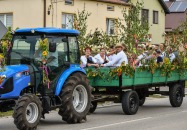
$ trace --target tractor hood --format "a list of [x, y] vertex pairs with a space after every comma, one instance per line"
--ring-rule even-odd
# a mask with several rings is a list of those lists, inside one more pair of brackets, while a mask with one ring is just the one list
[[9, 65], [11, 66], [6, 66], [4, 71], [2, 72], [0, 72], [0, 99], [5, 99], [14, 98], [18, 97], [23, 89], [30, 85], [31, 81], [29, 73], [29, 67], [26, 65]]
[[6, 65], [5, 70], [6, 71], [0, 72], [0, 75], [3, 75], [7, 77], [10, 77], [17, 73], [27, 71], [29, 71], [29, 69], [27, 65], [9, 65], [11, 66], [7, 66]]

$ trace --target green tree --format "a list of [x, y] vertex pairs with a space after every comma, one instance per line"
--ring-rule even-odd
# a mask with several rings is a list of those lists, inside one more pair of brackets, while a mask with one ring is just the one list
[[105, 31], [100, 30], [97, 28], [93, 31], [87, 32], [87, 26], [88, 28], [87, 21], [88, 19], [91, 14], [91, 13], [85, 11], [87, 10], [81, 10], [83, 11], [78, 11], [74, 18], [74, 28], [78, 30], [79, 30], [80, 34], [78, 37], [80, 48], [81, 52], [87, 46], [89, 46], [95, 48], [96, 50], [101, 47], [108, 47], [117, 43], [118, 41], [118, 40], [117, 36], [111, 36], [107, 35]]
[[143, 24], [140, 16], [143, 5], [143, 3], [139, 2], [138, 2], [134, 5], [130, 0], [130, 8], [128, 9], [122, 9], [123, 19], [119, 19], [117, 23], [119, 30], [120, 34], [120, 38], [119, 39], [121, 43], [125, 43], [128, 51], [132, 53], [136, 53], [136, 50], [138, 43], [142, 42], [146, 42], [147, 40], [148, 32], [149, 30], [148, 21], [145, 21]]
[[88, 12], [85, 10], [81, 10], [83, 11], [79, 11], [77, 12], [79, 13], [75, 14], [74, 19], [74, 29], [75, 29], [79, 30], [80, 34], [78, 37], [79, 45], [81, 50], [83, 50], [83, 49], [87, 44], [87, 27], [88, 27], [87, 23], [88, 17], [92, 14]]

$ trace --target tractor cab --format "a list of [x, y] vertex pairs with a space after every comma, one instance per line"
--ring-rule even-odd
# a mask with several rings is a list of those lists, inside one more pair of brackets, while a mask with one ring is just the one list
[[29, 67], [29, 71], [31, 78], [31, 85], [34, 86], [35, 90], [33, 91], [38, 91], [42, 88], [38, 86], [41, 86], [45, 84], [41, 84], [42, 82], [42, 70], [43, 72], [42, 63], [42, 52], [39, 46], [40, 42], [40, 40], [44, 39], [48, 39], [48, 48], [46, 65], [47, 67], [48, 77], [50, 81], [50, 86], [48, 86], [47, 92], [49, 92], [53, 93], [59, 77], [71, 64], [79, 64], [79, 50], [77, 40], [77, 36], [79, 32], [75, 30], [67, 30], [52, 28], [37, 28], [33, 29], [20, 29], [16, 31], [13, 37], [12, 43], [12, 47], [11, 51], [9, 55], [8, 62], [11, 65], [26, 65]]

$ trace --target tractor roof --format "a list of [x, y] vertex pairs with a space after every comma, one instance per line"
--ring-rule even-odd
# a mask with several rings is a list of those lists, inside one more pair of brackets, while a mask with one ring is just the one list
[[16, 34], [20, 33], [24, 34], [22, 33], [28, 33], [26, 34], [31, 33], [38, 33], [53, 34], [66, 34], [75, 35], [79, 35], [79, 31], [78, 30], [68, 29], [54, 28], [22, 28], [24, 29], [19, 29], [15, 31]]

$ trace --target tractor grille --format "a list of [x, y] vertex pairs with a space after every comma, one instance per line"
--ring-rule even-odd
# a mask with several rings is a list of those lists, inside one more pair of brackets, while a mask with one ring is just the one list
[[13, 89], [13, 77], [12, 77], [8, 79], [2, 87], [1, 89], [0, 87], [0, 94], [4, 94], [12, 91]]

